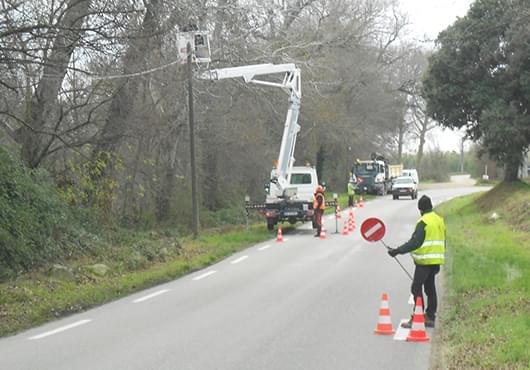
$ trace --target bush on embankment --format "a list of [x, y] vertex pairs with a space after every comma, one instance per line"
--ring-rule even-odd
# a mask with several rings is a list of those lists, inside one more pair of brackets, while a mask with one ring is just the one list
[[28, 271], [37, 265], [71, 255], [79, 246], [74, 242], [73, 219], [68, 206], [61, 197], [55, 185], [45, 171], [28, 169], [21, 163], [19, 159], [0, 148], [0, 279], [12, 276], [21, 271]]

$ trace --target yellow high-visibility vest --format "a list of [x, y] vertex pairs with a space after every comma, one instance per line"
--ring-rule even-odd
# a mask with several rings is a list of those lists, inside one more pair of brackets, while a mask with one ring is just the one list
[[445, 260], [445, 224], [443, 218], [433, 212], [428, 212], [421, 217], [417, 222], [418, 223], [422, 221], [425, 223], [425, 239], [421, 247], [413, 251], [412, 252], [412, 256], [416, 264], [421, 265], [435, 265], [444, 264]]

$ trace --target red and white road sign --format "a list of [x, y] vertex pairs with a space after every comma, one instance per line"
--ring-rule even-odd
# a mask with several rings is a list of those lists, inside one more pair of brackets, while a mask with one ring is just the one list
[[375, 242], [381, 240], [385, 234], [385, 226], [382, 220], [375, 218], [369, 218], [364, 221], [361, 226], [361, 234], [366, 241]]

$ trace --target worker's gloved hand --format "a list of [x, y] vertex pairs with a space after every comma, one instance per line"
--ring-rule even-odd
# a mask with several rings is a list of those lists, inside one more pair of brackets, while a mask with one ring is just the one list
[[394, 257], [399, 254], [399, 252], [397, 248], [389, 248], [388, 250], [388, 254], [392, 257]]

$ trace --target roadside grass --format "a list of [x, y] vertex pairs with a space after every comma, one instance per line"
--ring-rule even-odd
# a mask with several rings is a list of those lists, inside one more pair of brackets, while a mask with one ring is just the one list
[[448, 261], [444, 269], [447, 279], [446, 295], [437, 329], [438, 340], [441, 344], [435, 353], [434, 369], [530, 369], [530, 357], [530, 184], [522, 183], [500, 184], [489, 192], [459, 198], [441, 206], [439, 212], [445, 217], [448, 233]]
[[[155, 285], [169, 281], [203, 268], [251, 245], [274, 238], [274, 234], [267, 231], [265, 225], [251, 225], [247, 231], [243, 226], [206, 231], [196, 241], [189, 237], [179, 238], [153, 232], [122, 235], [118, 235], [111, 245], [101, 246], [93, 250], [91, 255], [62, 262], [63, 268], [58, 275], [51, 272], [50, 267], [19, 276], [16, 280], [0, 283], [0, 336], [6, 336], [43, 323], [105, 303]], [[99, 273], [93, 268], [93, 264], [103, 264], [108, 267], [108, 272]], [[283, 229], [288, 235], [292, 227], [288, 226]]]
[[[338, 196], [338, 203], [340, 206], [342, 210], [347, 209], [348, 207], [348, 197], [347, 193], [339, 193]], [[376, 198], [378, 196], [366, 194], [363, 194], [363, 201], [368, 201]], [[333, 200], [333, 193], [327, 193], [326, 191], [326, 199]], [[360, 197], [360, 195], [359, 194], [355, 194], [355, 198], [358, 202]], [[330, 207], [330, 209], [325, 212], [329, 214], [333, 212], [334, 212], [334, 208], [332, 212]]]

